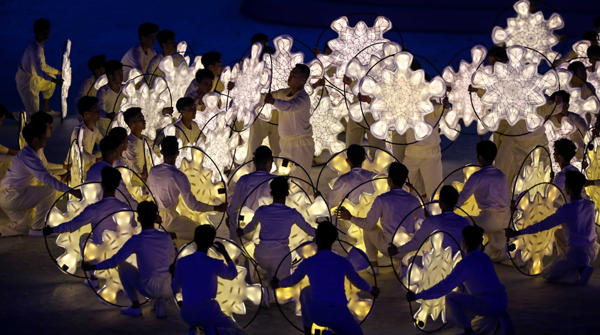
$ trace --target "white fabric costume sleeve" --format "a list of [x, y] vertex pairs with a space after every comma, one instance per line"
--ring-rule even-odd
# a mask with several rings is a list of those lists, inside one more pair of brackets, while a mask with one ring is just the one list
[[415, 234], [411, 240], [402, 246], [398, 247], [398, 252], [402, 254], [403, 253], [407, 253], [411, 251], [416, 251], [419, 247], [429, 236], [432, 232], [432, 227], [431, 223], [429, 219], [425, 219], [422, 223], [421, 227]]
[[416, 299], [422, 299], [426, 300], [435, 299], [439, 298], [451, 292], [455, 288], [460, 285], [465, 281], [466, 277], [466, 273], [469, 269], [465, 265], [467, 264], [460, 261], [449, 275], [444, 279], [437, 284], [430, 288], [424, 291], [417, 293], [415, 296]]
[[58, 70], [55, 69], [46, 64], [44, 60], [44, 50], [36, 41], [35, 45], [37, 46], [33, 55], [32, 56], [33, 65], [37, 75], [44, 79], [48, 81], [52, 81], [54, 79], [48, 73], [56, 75], [58, 74]]
[[368, 213], [366, 218], [352, 217], [351, 222], [364, 230], [372, 230], [377, 224], [381, 216], [382, 216], [383, 204], [380, 198], [378, 196], [373, 203], [371, 208]]
[[187, 206], [191, 209], [196, 211], [203, 212], [212, 211], [215, 207], [202, 202], [198, 201], [194, 195], [191, 190], [191, 185], [186, 175], [182, 173], [174, 175], [175, 182], [178, 189]]
[[458, 201], [457, 202], [456, 207], [461, 207], [475, 192], [479, 187], [480, 182], [479, 178], [473, 178], [473, 175], [468, 179], [459, 195]]
[[79, 229], [85, 225], [91, 223], [93, 219], [96, 215], [94, 203], [83, 210], [83, 211], [72, 220], [61, 224], [53, 228], [54, 233], [60, 233], [73, 232]]
[[298, 94], [296, 97], [290, 100], [285, 100], [275, 99], [273, 104], [277, 110], [284, 112], [304, 112], [307, 108], [310, 109], [310, 99], [308, 95], [304, 95]]
[[307, 223], [302, 215], [296, 210], [295, 211], [294, 217], [293, 219], [295, 224], [302, 230], [307, 234], [312, 237], [314, 237], [316, 233], [316, 229], [312, 227], [309, 223]]
[[39, 180], [45, 185], [51, 187], [56, 190], [60, 192], [66, 192], [70, 190], [69, 186], [68, 186], [52, 176], [45, 167], [42, 162], [37, 155], [33, 155], [33, 158], [29, 155], [22, 155], [24, 165], [29, 173], [31, 173], [35, 178]]
[[575, 215], [572, 212], [571, 215], [568, 215], [568, 207], [563, 205], [553, 214], [545, 219], [524, 229], [520, 231], [522, 235], [528, 234], [532, 234], [547, 230], [557, 226], [568, 220], [570, 216]]

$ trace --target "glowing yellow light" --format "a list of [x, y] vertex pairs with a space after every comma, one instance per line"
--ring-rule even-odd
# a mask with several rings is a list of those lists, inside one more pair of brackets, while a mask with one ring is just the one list
[[140, 87], [136, 89], [136, 81], [133, 80], [126, 83], [122, 90], [124, 97], [121, 106], [121, 111], [125, 111], [129, 108], [134, 107], [141, 107], [146, 123], [146, 127], [142, 134], [153, 140], [155, 139], [158, 130], [164, 128], [167, 124], [171, 123], [171, 117], [167, 115], [163, 115], [162, 111], [169, 99], [169, 93], [165, 79], [161, 77], [155, 77], [150, 88], [146, 82], [142, 83]]
[[[196, 71], [203, 68], [201, 61], [201, 56], [195, 56], [193, 63], [190, 64], [189, 56], [184, 57], [185, 61], [180, 62], [176, 67], [173, 57], [174, 56], [168, 55], [161, 60], [157, 68], [162, 72], [170, 90], [172, 96], [168, 99], [173, 101], [173, 106], [181, 98], [185, 96], [185, 93], [190, 84], [195, 78]], [[185, 51], [187, 48], [187, 44], [184, 45], [185, 41], [178, 44], [178, 52]], [[175, 108], [173, 116], [175, 118], [179, 118], [179, 113]]]
[[[550, 174], [551, 172], [550, 167], [545, 161], [541, 159], [541, 154], [546, 155], [543, 148], [537, 148], [531, 155], [532, 159], [531, 164], [523, 167], [522, 173], [515, 178], [515, 194], [516, 196], [534, 186], [540, 183], [550, 182]], [[542, 193], [546, 185], [538, 185], [529, 192], [530, 200], [532, 200], [536, 193]]]
[[[598, 153], [598, 148], [600, 145], [600, 138], [596, 138], [589, 143], [593, 146], [592, 150], [587, 150], [588, 156], [588, 166], [585, 171], [586, 177], [590, 180], [596, 180], [600, 179], [600, 156]], [[600, 187], [592, 186], [587, 186], [585, 190], [590, 199], [595, 202], [596, 210], [596, 224], [600, 223]]]

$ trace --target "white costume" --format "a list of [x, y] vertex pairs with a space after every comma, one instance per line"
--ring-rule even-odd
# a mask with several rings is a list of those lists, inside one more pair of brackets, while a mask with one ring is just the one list
[[[105, 161], [100, 161], [91, 166], [87, 172], [85, 182], [101, 182], [102, 180], [101, 173], [103, 168], [107, 167], [111, 167], [111, 165]], [[122, 179], [119, 186], [115, 193], [115, 197], [121, 201], [128, 204], [133, 210], [137, 209], [138, 202], [132, 197]]]
[[[505, 334], [514, 334], [510, 320], [506, 311], [508, 303], [504, 285], [500, 283], [493, 264], [489, 257], [481, 251], [476, 250], [471, 252], [461, 260], [447, 277], [432, 287], [416, 294], [414, 298], [427, 300], [440, 298], [445, 295], [448, 316], [454, 322], [465, 328], [472, 328], [471, 321], [476, 316], [493, 318], [495, 322], [499, 322]], [[463, 284], [469, 293], [452, 292], [453, 288]]]
[[[94, 86], [96, 78], [92, 75], [84, 79], [84, 80], [79, 87], [77, 94], [73, 102], [73, 109], [77, 111], [77, 104], [80, 99], [84, 96], [89, 96], [96, 97], [97, 91]], [[82, 116], [78, 113], [76, 114], [81, 121]]]
[[142, 174], [143, 171], [146, 166], [146, 159], [143, 135], [141, 139], [137, 138], [132, 132], [128, 136], [128, 149], [123, 154], [126, 163], [132, 170], [138, 174]]
[[0, 180], [3, 178], [15, 157], [16, 156], [8, 154], [10, 149], [0, 144]]
[[[562, 191], [566, 198], [565, 201], [569, 203], [570, 196], [566, 195], [565, 186], [566, 173], [569, 171], [581, 172], [574, 166], [569, 164], [569, 165], [564, 168], [559, 172], [556, 174], [553, 183]], [[560, 197], [560, 201], [562, 201], [562, 197]]]
[[271, 118], [269, 122], [262, 121], [261, 119], [257, 119], [250, 127], [249, 142], [250, 140], [249, 147], [250, 152], [254, 152], [258, 147], [262, 145], [264, 139], [268, 137], [270, 147], [274, 156], [279, 156], [281, 152], [280, 145], [280, 137], [278, 128], [279, 118], [279, 111], [273, 110]]
[[44, 99], [48, 99], [53, 95], [56, 85], [52, 81], [60, 71], [46, 64], [45, 60], [44, 49], [35, 39], [27, 47], [20, 62], [16, 76], [17, 89], [24, 104], [28, 119], [34, 113], [39, 111], [39, 93], [42, 92]]
[[187, 128], [184, 124], [181, 118], [175, 122], [174, 125], [176, 128], [176, 132], [175, 136], [182, 141], [182, 146], [190, 145], [194, 145], [197, 141], [201, 133], [199, 128], [196, 122], [192, 121], [191, 124], [191, 129]]
[[[295, 224], [306, 233], [310, 236], [315, 236], [315, 230], [311, 225], [307, 223], [303, 217], [298, 211], [283, 204], [277, 203], [259, 207], [256, 211], [252, 221], [243, 229], [245, 234], [253, 231], [260, 222], [261, 227], [259, 235], [260, 242], [255, 250], [254, 255], [258, 263], [267, 273], [267, 283], [275, 276], [279, 278], [286, 278], [291, 272], [291, 257], [282, 262], [283, 259], [290, 251], [288, 244], [292, 226]], [[275, 273], [280, 263], [279, 271]]]
[[549, 265], [544, 268], [541, 274], [546, 280], [573, 283], [577, 282], [579, 275], [579, 269], [592, 263], [596, 258], [600, 247], [597, 242], [597, 235], [595, 229], [595, 206], [593, 201], [583, 199], [579, 199], [561, 206], [555, 213], [542, 221], [521, 230], [521, 234], [532, 234], [546, 230], [561, 225], [562, 230], [557, 230], [555, 234], [563, 234], [568, 241], [567, 246], [561, 245], [557, 240], [557, 246], [559, 250], [559, 256]]
[[99, 89], [97, 93], [98, 105], [100, 112], [101, 117], [97, 124], [102, 134], [107, 134], [108, 132], [111, 120], [111, 117], [120, 111], [121, 104], [124, 97], [121, 91], [121, 88], [119, 88], [119, 92], [114, 92], [107, 83]]
[[53, 175], [51, 176], [57, 177], [66, 173], [67, 173], [67, 171], [63, 169], [63, 164], [49, 163], [45, 155], [44, 148], [41, 148], [37, 153], [38, 156], [47, 170]]
[[301, 262], [292, 275], [280, 281], [280, 287], [290, 287], [300, 282], [307, 275], [311, 286], [303, 290], [301, 295], [302, 317], [304, 327], [311, 327], [313, 323], [323, 327], [328, 327], [338, 334], [343, 335], [359, 335], [364, 333], [348, 309], [344, 283], [346, 278], [361, 291], [369, 292], [373, 289], [364, 279], [360, 277], [348, 260], [334, 253], [330, 250], [319, 251], [313, 256]]
[[347, 199], [354, 204], [358, 204], [360, 199], [361, 193], [367, 193], [371, 194], [375, 191], [373, 183], [366, 183], [376, 177], [377, 173], [360, 168], [352, 168], [350, 171], [342, 175], [336, 180], [330, 193], [328, 200], [330, 207], [335, 207], [340, 205], [346, 195], [348, 194]]
[[221, 310], [216, 298], [218, 285], [218, 277], [228, 280], [233, 280], [238, 274], [235, 263], [231, 260], [226, 264], [221, 260], [215, 259], [202, 252], [196, 252], [178, 260], [171, 286], [173, 292], [182, 291], [183, 303], [181, 310], [181, 317], [191, 328], [202, 327], [206, 334], [216, 334], [215, 327], [219, 334], [244, 334], [244, 332], [231, 317], [226, 316]]
[[[310, 174], [314, 152], [314, 143], [312, 129], [310, 122], [310, 108], [311, 110], [310, 98], [303, 88], [295, 94], [291, 96], [291, 88], [287, 88], [272, 92], [272, 95], [275, 100], [273, 105], [279, 112], [279, 124], [278, 128], [280, 139], [281, 156], [286, 157], [294, 161]], [[292, 175], [306, 180], [308, 178], [300, 167], [296, 167]]]
[[[20, 234], [26, 234], [30, 228], [38, 230], [43, 228], [46, 214], [57, 197], [57, 192], [68, 192], [70, 188], [52, 176], [45, 168], [42, 162], [33, 149], [26, 145], [15, 157], [5, 176], [0, 183], [0, 206], [13, 223], [8, 226], [0, 226], [0, 233], [4, 236]], [[33, 186], [36, 179], [42, 182], [44, 186]], [[33, 211], [35, 207], [35, 218], [33, 218]]]
[[[238, 227], [238, 214], [243, 204], [245, 206], [255, 212], [259, 207], [259, 199], [262, 197], [266, 197], [270, 196], [270, 182], [266, 181], [275, 177], [276, 176], [264, 171], [255, 171], [241, 177], [236, 184], [233, 194], [226, 212], [230, 221], [230, 239], [237, 241], [237, 235], [236, 230]], [[248, 198], [245, 203], [243, 203], [247, 196]]]
[[202, 212], [213, 211], [215, 207], [198, 201], [192, 192], [190, 182], [185, 174], [172, 165], [164, 163], [152, 168], [149, 173], [148, 180], [148, 187], [152, 190], [158, 206], [160, 214], [163, 220], [162, 224], [166, 231], [177, 234], [178, 243], [182, 244], [193, 240], [194, 236], [194, 230], [199, 224], [188, 217], [180, 216], [176, 209], [177, 204], [180, 194], [188, 207], [192, 210]]
[[142, 74], [146, 74], [148, 66], [151, 60], [156, 56], [156, 52], [153, 48], [149, 48], [145, 54], [140, 43], [130, 49], [128, 51], [123, 57], [121, 61], [123, 65], [124, 77], [128, 79], [128, 72], [133, 68], [137, 68]]
[[477, 225], [483, 228], [489, 240], [489, 244], [486, 247], [485, 251], [491, 258], [495, 262], [507, 259], [505, 251], [505, 245], [506, 239], [503, 229], [507, 227], [510, 217], [510, 193], [504, 173], [492, 165], [483, 167], [478, 171], [472, 174], [465, 184], [459, 196], [456, 206], [461, 207], [473, 194], [481, 213], [473, 219]]
[[[170, 287], [171, 276], [169, 272], [169, 267], [173, 263], [175, 256], [175, 251], [170, 236], [165, 232], [153, 229], [148, 230], [143, 230], [140, 234], [132, 236], [113, 257], [96, 265], [97, 270], [101, 270], [114, 268], [118, 266], [119, 276], [126, 295], [130, 300], [134, 301], [139, 300], [137, 292], [150, 299], [166, 298], [164, 299], [172, 298]], [[136, 254], [137, 264], [137, 268], [129, 263], [124, 262], [133, 254]]]
[[[369, 261], [373, 262], [377, 261], [378, 250], [387, 256], [388, 252], [388, 247], [392, 240], [397, 228], [404, 219], [401, 226], [405, 228], [408, 233], [413, 233], [416, 219], [424, 219], [424, 214], [422, 209], [414, 209], [421, 207], [421, 203], [416, 197], [401, 189], [393, 189], [376, 198], [369, 211], [366, 218], [353, 217], [351, 220], [352, 223], [363, 229], [366, 251]], [[381, 228], [377, 225], [379, 221], [381, 225]]]
[[444, 237], [442, 245], [443, 249], [450, 247], [453, 255], [460, 250], [460, 246], [462, 238], [462, 229], [470, 225], [469, 220], [453, 212], [449, 211], [435, 216], [430, 216], [423, 221], [420, 228], [411, 240], [397, 249], [400, 254], [405, 254], [411, 251], [416, 251], [429, 236], [432, 233], [436, 231], [443, 231], [449, 233], [452, 238], [444, 234]]
[[[98, 126], [95, 124], [93, 130], [88, 129], [83, 120], [79, 125], [73, 129], [71, 137], [71, 143], [76, 140], [78, 141], [81, 139], [83, 143], [78, 143], [82, 151], [83, 158], [84, 162], [84, 173], [95, 163], [97, 158], [101, 158], [102, 156], [100, 151], [98, 150], [94, 153], [96, 147], [104, 137], [101, 133]], [[71, 157], [67, 157], [66, 162], [69, 162], [70, 158]], [[79, 133], [83, 132], [83, 134]]]

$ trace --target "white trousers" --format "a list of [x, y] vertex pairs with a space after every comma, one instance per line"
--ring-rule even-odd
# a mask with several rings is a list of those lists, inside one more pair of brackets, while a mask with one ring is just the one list
[[251, 158], [253, 154], [258, 147], [262, 145], [264, 139], [268, 137], [270, 147], [273, 153], [273, 156], [279, 156], [281, 151], [280, 148], [280, 139], [278, 131], [278, 126], [266, 122], [259, 119], [254, 122], [250, 128], [249, 142], [249, 150], [250, 150], [248, 158]]
[[5, 188], [0, 190], [0, 208], [2, 208], [12, 222], [8, 227], [23, 233], [27, 232], [31, 229], [42, 229], [45, 224], [45, 218], [52, 205], [57, 198], [58, 194], [53, 188], [46, 186], [28, 186], [30, 187], [16, 189], [14, 188]]
[[176, 234], [177, 238], [177, 246], [178, 248], [189, 242], [191, 242], [194, 238], [194, 233], [196, 228], [199, 224], [193, 220], [187, 217], [180, 215], [174, 210], [165, 209], [160, 211], [159, 213], [163, 221], [162, 225], [167, 232]]
[[[403, 162], [405, 158], [405, 154], [407, 149], [410, 145], [403, 145], [393, 144], [392, 147], [392, 152], [394, 156], [399, 162]], [[402, 135], [399, 134], [395, 131], [393, 131], [392, 138], [392, 142], [395, 143], [407, 143], [407, 141], [406, 134]]]
[[[366, 124], [364, 119], [361, 123], [357, 123], [349, 118], [346, 131], [346, 146], [348, 147], [353, 144], [361, 145], [362, 147], [365, 134], [366, 133], [369, 146], [373, 146], [379, 148], [385, 149], [385, 141], [375, 138], [368, 129], [367, 123]], [[365, 115], [367, 121], [369, 125], [372, 125], [375, 121], [370, 113]], [[370, 149], [366, 151], [369, 152], [371, 157], [373, 157], [375, 149]]]
[[477, 225], [484, 229], [486, 235], [489, 241], [485, 249], [485, 253], [489, 255], [493, 262], [500, 262], [508, 258], [505, 251], [506, 243], [506, 237], [503, 229], [508, 226], [510, 215], [510, 210], [506, 211], [482, 210], [478, 216], [473, 217], [473, 219]]
[[[426, 194], [428, 198], [432, 198], [436, 187], [442, 182], [443, 176], [441, 151], [439, 145], [420, 146], [415, 145], [407, 147], [403, 163], [407, 168], [409, 172], [408, 177], [413, 186], [416, 188], [418, 193], [422, 196]], [[416, 181], [420, 175], [424, 185], [424, 189]]]
[[506, 312], [507, 304], [507, 296], [505, 291], [499, 291], [481, 296], [477, 296], [465, 293], [457, 292], [450, 292], [445, 298], [448, 316], [452, 322], [458, 324], [464, 328], [472, 328], [472, 320], [477, 316], [491, 318], [487, 321], [492, 321], [499, 322], [501, 328], [506, 335], [515, 333], [508, 315]]
[[[290, 175], [308, 181], [307, 173], [310, 175], [314, 153], [314, 141], [312, 135], [304, 135], [302, 136], [284, 137], [280, 139], [280, 144], [281, 152], [280, 156], [289, 158], [301, 166], [296, 166]], [[313, 192], [309, 190], [307, 185], [297, 180], [292, 180], [302, 187], [308, 192]], [[303, 170], [303, 168], [306, 172], [306, 174]]]
[[138, 292], [143, 296], [152, 299], [164, 298], [166, 299], [172, 297], [172, 294], [170, 288], [170, 279], [157, 277], [144, 278], [140, 276], [139, 271], [136, 267], [129, 263], [124, 262], [118, 266], [118, 273], [126, 296], [132, 301], [139, 301]]
[[190, 328], [202, 327], [207, 335], [217, 334], [222, 335], [232, 335], [245, 334], [244, 330], [240, 328], [238, 324], [230, 317], [226, 316], [221, 310], [218, 302], [214, 300], [211, 300], [199, 306], [188, 306], [184, 304], [181, 309], [181, 318], [187, 323]]
[[370, 262], [374, 262], [377, 261], [378, 252], [381, 252], [384, 256], [389, 257], [388, 250], [387, 252], [390, 242], [386, 237], [382, 229], [378, 226], [377, 226], [370, 230], [363, 230], [364, 241], [367, 255]]
[[312, 327], [313, 323], [319, 326], [328, 328], [338, 335], [359, 335], [363, 334], [361, 327], [350, 312], [347, 305], [332, 305], [329, 303], [312, 299], [310, 292], [310, 285], [302, 290], [300, 298], [301, 304], [303, 327]]
[[[266, 271], [267, 283], [270, 283], [271, 279], [275, 276], [279, 279], [285, 278], [291, 275], [291, 256], [288, 256], [284, 261], [284, 257], [291, 251], [288, 245], [277, 244], [261, 241], [256, 247], [254, 253], [255, 258], [258, 263], [258, 265]], [[281, 262], [278, 272], [277, 268]]]
[[38, 76], [31, 76], [19, 70], [16, 75], [16, 81], [17, 89], [25, 106], [25, 110], [29, 118], [34, 113], [40, 111], [39, 104], [39, 95], [41, 91], [44, 99], [50, 99], [54, 93], [56, 85], [55, 83], [46, 80]]
[[[594, 262], [599, 252], [600, 245], [596, 242], [586, 247], [569, 247], [561, 253], [559, 248], [560, 255], [551, 263], [542, 270], [541, 276], [548, 281], [569, 283], [573, 284], [577, 282], [579, 278], [579, 269]], [[559, 246], [559, 241], [557, 238], [557, 246]], [[557, 235], [560, 230], [557, 230]]]

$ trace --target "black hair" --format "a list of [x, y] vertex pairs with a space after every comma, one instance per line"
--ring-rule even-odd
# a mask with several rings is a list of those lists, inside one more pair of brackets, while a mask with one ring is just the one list
[[488, 52], [488, 56], [494, 57], [498, 62], [505, 63], [509, 61], [506, 50], [504, 47], [497, 46], [493, 46]]
[[296, 64], [295, 68], [297, 68], [302, 75], [306, 78], [309, 78], [310, 74], [310, 69], [307, 65], [303, 64]]
[[93, 73], [95, 70], [105, 66], [106, 62], [106, 57], [103, 53], [102, 55], [98, 55], [91, 57], [88, 61], [87, 65], [89, 70]]
[[254, 154], [254, 158], [253, 159], [256, 165], [260, 165], [261, 166], [267, 163], [268, 162], [273, 160], [273, 156], [272, 151], [269, 147], [265, 146], [260, 146], [255, 150]]
[[477, 250], [481, 245], [483, 241], [483, 237], [484, 231], [481, 227], [477, 226], [468, 226], [462, 229], [462, 236], [469, 250]]
[[353, 144], [348, 147], [347, 152], [347, 157], [351, 164], [355, 167], [361, 167], [366, 158], [366, 153], [365, 148], [357, 144]]
[[316, 230], [315, 240], [319, 242], [319, 244], [323, 244], [327, 246], [331, 246], [338, 238], [338, 231], [336, 227], [329, 221], [324, 221], [319, 224]]
[[100, 144], [100, 149], [103, 157], [106, 157], [112, 154], [118, 150], [122, 142], [121, 138], [114, 136], [108, 135], [101, 140], [99, 146]]
[[208, 69], [209, 66], [217, 63], [221, 61], [222, 57], [221, 53], [215, 51], [211, 51], [202, 55], [201, 62], [205, 69]]
[[141, 114], [142, 112], [141, 108], [137, 107], [130, 107], [132, 108], [128, 108], [123, 114], [123, 117], [126, 124], [129, 125], [132, 120], [137, 114]]
[[579, 194], [581, 193], [586, 181], [586, 178], [581, 172], [577, 171], [567, 171], [565, 175], [565, 187], [571, 191], [571, 195], [575, 194]]
[[176, 106], [177, 110], [180, 112], [187, 107], [192, 105], [195, 107], [195, 100], [189, 97], [182, 97], [177, 101]]
[[179, 151], [179, 144], [176, 137], [174, 136], [166, 136], [163, 140], [161, 144], [161, 148], [162, 152], [165, 157], [172, 157], [176, 155]]
[[203, 79], [208, 78], [212, 81], [213, 79], [214, 81], [215, 76], [212, 72], [206, 68], [204, 69], [200, 69], [196, 72], [195, 77], [197, 83], [200, 83]]
[[597, 33], [594, 31], [587, 31], [582, 35], [582, 39], [588, 41], [595, 43], [599, 42], [598, 41], [598, 33]]
[[83, 116], [85, 112], [89, 112], [98, 102], [98, 98], [97, 97], [89, 96], [82, 96], [77, 103], [77, 106], [79, 114]]
[[589, 46], [586, 53], [588, 57], [589, 58], [600, 59], [600, 46], [598, 45], [593, 45]]
[[453, 207], [455, 206], [457, 202], [459, 197], [459, 193], [454, 187], [449, 185], [446, 185], [441, 188], [439, 196], [439, 200], [444, 202], [446, 204]]
[[388, 175], [395, 187], [402, 187], [405, 183], [408, 176], [408, 170], [404, 164], [397, 162], [392, 162], [389, 167], [388, 170]]
[[258, 42], [262, 43], [269, 40], [267, 35], [263, 33], [256, 33], [256, 34], [252, 36], [250, 43], [253, 45]]
[[273, 198], [277, 198], [279, 199], [287, 197], [289, 193], [289, 186], [288, 182], [287, 177], [283, 176], [278, 176], [273, 179], [270, 183], [270, 187]]
[[145, 36], [158, 32], [159, 28], [157, 25], [149, 22], [148, 22], [140, 24], [138, 30], [138, 37], [140, 38], [143, 36]]
[[54, 120], [52, 116], [46, 112], [40, 111], [35, 113], [31, 116], [31, 122], [41, 123], [46, 125], [47, 124], [52, 124]]
[[496, 157], [497, 153], [497, 148], [496, 144], [491, 141], [487, 140], [483, 140], [485, 141], [478, 142], [476, 146], [476, 149], [477, 155], [482, 157], [485, 161], [489, 163], [493, 163]]
[[121, 69], [123, 68], [123, 64], [120, 61], [116, 60], [109, 60], [104, 64], [105, 70], [106, 75], [113, 75], [116, 71]]
[[562, 138], [554, 142], [554, 149], [555, 153], [561, 156], [568, 162], [572, 161], [571, 160], [576, 154], [577, 147], [576, 146], [570, 139], [564, 138]]
[[40, 18], [34, 22], [34, 32], [37, 32], [46, 30], [50, 30], [50, 22], [48, 19]]
[[46, 133], [47, 129], [47, 125], [44, 123], [40, 123], [32, 122], [24, 126], [22, 133], [24, 138], [28, 144], [31, 144], [34, 138], [45, 138]]
[[560, 90], [555, 92], [550, 96], [550, 100], [553, 101], [555, 101], [557, 96], [561, 96], [564, 103], [569, 103], [570, 101], [570, 94], [567, 92], [563, 90]]
[[212, 225], [207, 224], [201, 225], [195, 228], [194, 235], [194, 241], [198, 249], [203, 248], [207, 248], [213, 245], [216, 235], [216, 231]]
[[571, 62], [568, 66], [568, 70], [572, 72], [576, 75], [577, 71], [583, 69], [585, 72], [586, 68], [585, 66], [582, 62], [578, 61], [574, 61], [576, 62]]
[[162, 44], [166, 44], [169, 39], [174, 38], [175, 38], [175, 32], [174, 32], [170, 30], [162, 30], [157, 33], [156, 38], [159, 44], [162, 48]]
[[158, 209], [157, 205], [153, 202], [147, 201], [143, 201], [138, 204], [136, 211], [138, 215], [138, 220], [143, 228], [148, 228], [153, 227], [155, 222], [158, 215]]
[[125, 128], [121, 127], [114, 127], [109, 131], [108, 136], [112, 136], [118, 138], [121, 142], [121, 143], [126, 140], [128, 136], [127, 131]]
[[101, 171], [101, 182], [103, 190], [111, 192], [115, 192], [118, 187], [121, 183], [122, 177], [121, 173], [115, 168], [109, 166], [105, 166]]

